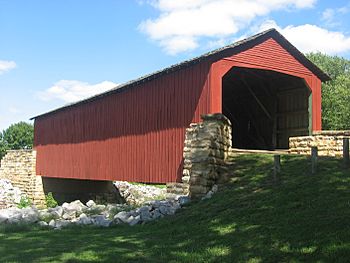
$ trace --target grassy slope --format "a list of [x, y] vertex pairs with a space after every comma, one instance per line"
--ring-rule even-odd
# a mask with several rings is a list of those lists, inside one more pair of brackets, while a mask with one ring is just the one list
[[58, 231], [49, 230], [7, 227], [0, 229], [0, 262], [12, 261], [35, 262], [93, 262], [97, 261], [114, 262], [298, 262], [302, 261], [311, 262], [348, 262], [350, 257], [350, 172], [342, 168], [341, 161], [336, 159], [321, 159], [319, 172], [315, 175], [311, 175], [308, 161], [303, 157], [282, 157], [282, 173], [278, 183], [273, 182], [271, 172], [272, 157], [250, 155], [237, 157], [236, 166], [236, 174], [238, 178], [229, 184], [226, 189], [205, 202], [193, 203], [174, 216], [159, 221], [133, 227], [121, 226], [106, 229], [92, 228], [75, 228]]

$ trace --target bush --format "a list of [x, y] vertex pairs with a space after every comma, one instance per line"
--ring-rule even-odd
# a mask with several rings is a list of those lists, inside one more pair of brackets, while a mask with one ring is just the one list
[[17, 206], [22, 209], [23, 208], [30, 207], [32, 204], [32, 202], [28, 197], [22, 196], [18, 205]]
[[52, 194], [52, 192], [49, 192], [45, 197], [46, 202], [46, 206], [49, 208], [53, 208], [57, 206], [58, 206], [58, 204], [56, 200], [54, 198]]

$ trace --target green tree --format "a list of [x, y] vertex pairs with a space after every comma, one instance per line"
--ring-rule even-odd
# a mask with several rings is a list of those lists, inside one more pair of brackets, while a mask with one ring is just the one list
[[7, 150], [26, 149], [31, 149], [33, 145], [33, 138], [34, 130], [33, 125], [25, 122], [18, 122], [20, 123], [13, 124], [6, 129], [1, 133], [0, 134], [0, 159], [4, 156]]
[[320, 53], [311, 53], [306, 55], [308, 58], [332, 78], [332, 80], [322, 84], [322, 125], [324, 130], [335, 130], [350, 129], [350, 60], [336, 56], [331, 56]]

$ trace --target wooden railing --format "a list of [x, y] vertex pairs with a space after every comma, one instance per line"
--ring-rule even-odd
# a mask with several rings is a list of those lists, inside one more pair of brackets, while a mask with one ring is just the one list
[[[274, 155], [274, 165], [273, 169], [274, 173], [274, 178], [277, 179], [277, 175], [280, 173], [281, 169], [281, 155], [301, 155], [299, 154], [293, 154], [288, 150], [258, 150], [244, 149], [232, 148], [231, 151], [232, 154], [269, 154]], [[350, 164], [349, 149], [349, 137], [345, 137], [344, 139], [343, 137], [343, 157], [342, 155], [344, 166], [349, 168]], [[314, 174], [317, 172], [318, 158], [318, 148], [316, 147], [311, 147], [311, 173]]]

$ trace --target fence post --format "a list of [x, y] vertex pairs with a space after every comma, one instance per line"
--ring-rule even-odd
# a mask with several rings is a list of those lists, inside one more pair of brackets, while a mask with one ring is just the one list
[[318, 152], [318, 148], [314, 146], [315, 147], [311, 147], [311, 168], [312, 174], [315, 174], [317, 170], [317, 164]]
[[348, 167], [350, 163], [349, 158], [349, 139], [348, 137], [344, 137], [343, 140], [343, 158], [345, 166]]
[[276, 182], [277, 178], [277, 174], [280, 173], [281, 167], [280, 159], [280, 155], [274, 155], [274, 179]]

